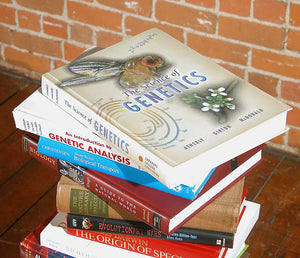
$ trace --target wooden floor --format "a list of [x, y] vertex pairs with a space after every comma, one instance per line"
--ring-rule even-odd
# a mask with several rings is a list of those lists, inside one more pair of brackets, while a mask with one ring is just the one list
[[[0, 178], [0, 257], [18, 257], [18, 245], [21, 240], [50, 214], [55, 210], [55, 198], [56, 184], [59, 178], [59, 173], [32, 159], [23, 152], [21, 146], [21, 131], [15, 129], [11, 110], [16, 106], [36, 89], [39, 83], [2, 72], [0, 74], [0, 165], [1, 169]], [[245, 184], [249, 191], [247, 199], [261, 204], [261, 211], [259, 220], [247, 241], [250, 246], [248, 250], [250, 257], [300, 257], [300, 168], [299, 157], [292, 157], [268, 151], [263, 153], [264, 159], [262, 164], [248, 175]]]

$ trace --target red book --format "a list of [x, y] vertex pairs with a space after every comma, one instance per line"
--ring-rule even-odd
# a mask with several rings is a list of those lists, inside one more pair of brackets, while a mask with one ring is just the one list
[[50, 257], [53, 258], [71, 258], [73, 257], [40, 245], [40, 234], [41, 232], [53, 218], [56, 214], [56, 212], [50, 216], [41, 224], [35, 229], [31, 232], [20, 242], [19, 247], [20, 258], [37, 258], [35, 257], [46, 258]]
[[[141, 185], [132, 183], [126, 180], [118, 178], [89, 169], [84, 169], [66, 162], [40, 154], [37, 150], [38, 140], [30, 135], [23, 135], [23, 145], [25, 152], [50, 166], [64, 174], [68, 174], [74, 181], [82, 182], [85, 187], [99, 196], [122, 208], [140, 220], [168, 235], [172, 234], [194, 215], [205, 207], [218, 196], [243, 177], [255, 166], [261, 161], [261, 152], [263, 144], [217, 167], [215, 171], [201, 191], [196, 199], [192, 201], [170, 194], [163, 192]], [[60, 167], [64, 163], [64, 168]]]

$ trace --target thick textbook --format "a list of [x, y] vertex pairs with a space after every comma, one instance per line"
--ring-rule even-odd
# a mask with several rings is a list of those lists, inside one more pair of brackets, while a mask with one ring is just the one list
[[[71, 179], [62, 175], [57, 185], [56, 203], [56, 207], [59, 212], [72, 213], [90, 216], [97, 216], [127, 220], [135, 220], [135, 217], [123, 210], [88, 190], [83, 186], [77, 183]], [[186, 222], [183, 226], [188, 227], [202, 229], [212, 231], [217, 231], [231, 233], [235, 233], [236, 231], [242, 203], [246, 196], [247, 191], [243, 190], [244, 182], [244, 178], [236, 183], [203, 209]]]
[[[41, 244], [47, 247], [78, 257], [97, 257], [105, 250], [105, 246], [112, 249], [106, 251], [111, 253], [111, 257], [135, 257], [135, 255], [147, 255], [151, 257], [171, 257], [194, 258], [204, 257], [209, 258], [218, 257], [233, 258], [237, 257], [241, 249], [243, 249], [247, 237], [258, 219], [259, 213], [260, 205], [246, 200], [245, 205], [245, 210], [239, 224], [235, 238], [234, 245], [232, 249], [206, 245], [198, 245], [187, 243], [177, 243], [172, 241], [153, 239], [144, 239], [139, 237], [125, 236], [120, 235], [95, 232], [90, 232], [87, 234], [82, 230], [77, 230], [77, 236], [67, 234], [65, 226], [66, 224], [66, 213], [58, 213], [54, 218], [41, 233]], [[114, 248], [119, 248], [119, 253], [116, 254]]]
[[[69, 150], [75, 153], [79, 151], [82, 153], [87, 152], [94, 154], [93, 163], [90, 163], [90, 159], [83, 154], [79, 157], [76, 155], [71, 155], [70, 152], [56, 152], [55, 155], [66, 155], [65, 159], [75, 158], [79, 161], [87, 163], [91, 165], [96, 164], [95, 159], [101, 168], [102, 172], [117, 176], [133, 182], [145, 185], [159, 190], [164, 191], [192, 200], [196, 197], [205, 181], [200, 183], [196, 182], [193, 186], [179, 185], [169, 188], [144, 171], [141, 171], [133, 161], [123, 155], [113, 147], [107, 144], [98, 136], [93, 133], [67, 113], [63, 111], [55, 104], [43, 95], [39, 88], [15, 108], [14, 107], [13, 114], [14, 120], [17, 128], [52, 140], [64, 144], [63, 147], [70, 146]], [[81, 163], [77, 165], [82, 165], [85, 163]], [[56, 157], [62, 159], [64, 157]], [[100, 168], [98, 166], [96, 170]]]
[[256, 165], [261, 161], [261, 150], [264, 146], [259, 146], [217, 167], [215, 171], [203, 188], [196, 199], [192, 201], [138, 184], [134, 184], [128, 181], [108, 175], [100, 173], [96, 171], [82, 168], [66, 162], [41, 154], [37, 150], [37, 140], [25, 135], [23, 138], [23, 145], [26, 152], [50, 166], [58, 170], [63, 174], [68, 175], [75, 181], [82, 183], [85, 187], [101, 197], [118, 206], [142, 221], [168, 235], [173, 233], [186, 222], [231, 186], [246, 175]]
[[139, 166], [169, 187], [182, 184], [189, 186], [204, 180], [211, 169], [285, 132], [286, 128], [286, 114], [291, 108], [239, 78], [225, 69], [181, 43], [159, 29], [153, 28], [110, 47], [78, 59], [67, 65], [42, 75], [42, 93], [107, 142], [129, 157]]

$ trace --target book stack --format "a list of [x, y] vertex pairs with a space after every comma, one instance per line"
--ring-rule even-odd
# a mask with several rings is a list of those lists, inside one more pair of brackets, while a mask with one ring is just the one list
[[194, 51], [162, 31], [154, 28], [105, 49], [91, 48], [67, 65], [44, 74], [41, 87], [13, 110], [16, 127], [27, 132], [23, 137], [23, 148], [28, 154], [63, 174], [57, 186], [57, 211], [40, 226], [20, 243], [21, 255], [31, 254], [73, 257], [102, 257], [106, 255], [122, 257], [236, 257], [245, 250], [247, 237], [258, 219], [260, 205], [246, 200], [246, 191], [244, 187], [244, 176], [260, 163], [263, 146], [266, 142], [286, 131], [286, 116], [290, 108]]

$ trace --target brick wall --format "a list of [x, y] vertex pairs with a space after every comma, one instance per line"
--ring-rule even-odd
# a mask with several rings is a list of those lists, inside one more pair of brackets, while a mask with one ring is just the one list
[[40, 78], [41, 74], [69, 62], [85, 49], [93, 45], [106, 47], [152, 27], [157, 27], [165, 31], [202, 54], [211, 58], [221, 65], [277, 98], [291, 105], [293, 109], [288, 116], [289, 132], [276, 138], [269, 143], [272, 147], [279, 148], [300, 156], [300, 0], [131, 0], [124, 1], [100, 0], [0, 0], [0, 66], [34, 78]]

